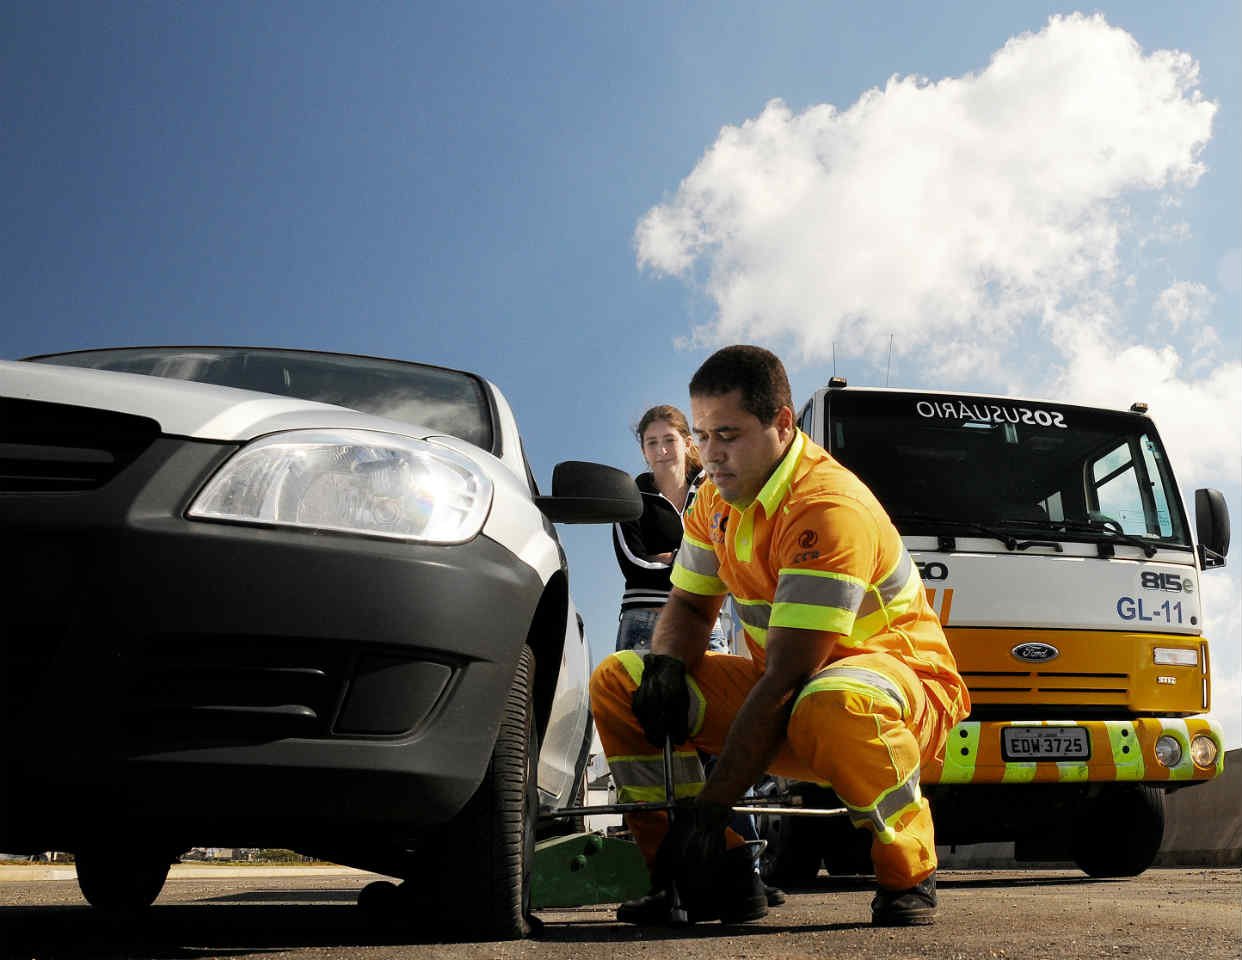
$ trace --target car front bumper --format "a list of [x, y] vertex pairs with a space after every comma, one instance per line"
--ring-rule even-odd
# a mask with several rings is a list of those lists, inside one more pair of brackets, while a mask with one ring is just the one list
[[434, 546], [303, 531], [190, 521], [183, 516], [193, 494], [235, 447], [162, 437], [99, 489], [70, 494], [8, 493], [0, 498], [0, 530], [19, 571], [5, 581], [2, 669], [0, 849], [72, 848], [127, 823], [141, 823], [144, 833], [294, 847], [305, 835], [332, 842], [326, 831], [397, 834], [435, 827], [459, 812], [486, 772], [506, 690], [541, 593], [539, 577], [507, 550], [483, 536], [458, 546]]

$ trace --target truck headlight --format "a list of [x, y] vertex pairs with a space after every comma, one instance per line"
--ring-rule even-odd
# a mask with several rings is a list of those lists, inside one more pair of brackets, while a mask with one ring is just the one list
[[1216, 765], [1218, 754], [1218, 748], [1215, 741], [1209, 736], [1202, 734], [1198, 734], [1191, 740], [1190, 751], [1192, 760], [1196, 766], [1204, 768], [1211, 768]]
[[1178, 739], [1167, 734], [1159, 737], [1156, 741], [1154, 748], [1157, 760], [1165, 767], [1172, 768], [1178, 765], [1182, 758], [1182, 746]]
[[187, 515], [193, 518], [333, 531], [421, 542], [458, 543], [472, 539], [481, 529], [491, 505], [493, 487], [489, 478], [469, 459], [453, 451], [399, 435], [361, 430], [298, 430], [267, 436], [249, 443], [222, 466], [192, 503]]

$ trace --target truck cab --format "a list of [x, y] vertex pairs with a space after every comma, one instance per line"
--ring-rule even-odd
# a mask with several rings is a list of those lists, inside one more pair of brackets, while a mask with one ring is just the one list
[[1224, 565], [1230, 539], [1225, 499], [1217, 490], [1196, 490], [1193, 528], [1158, 431], [1144, 404], [1118, 410], [996, 396], [853, 387], [837, 377], [810, 398], [799, 414], [799, 426], [868, 484], [888, 511], [918, 567], [970, 691], [973, 712], [951, 731], [942, 760], [921, 773], [942, 845], [1013, 841], [1020, 859], [1071, 860], [1092, 876], [1133, 876], [1152, 864], [1163, 837], [1165, 792], [1209, 781], [1222, 771], [1224, 750], [1221, 728], [1211, 717], [1210, 644], [1203, 631], [1200, 573]]

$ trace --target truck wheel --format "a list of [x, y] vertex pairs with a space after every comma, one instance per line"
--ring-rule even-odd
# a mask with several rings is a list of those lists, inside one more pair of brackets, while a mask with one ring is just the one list
[[453, 928], [478, 939], [497, 940], [521, 939], [530, 932], [530, 883], [538, 808], [537, 774], [538, 743], [533, 714], [534, 655], [529, 647], [522, 648], [514, 680], [507, 696], [502, 720], [489, 767], [477, 791], [459, 815], [440, 833], [444, 840], [433, 841], [423, 857], [424, 869], [436, 868], [437, 907]]
[[75, 853], [75, 864], [78, 884], [83, 897], [96, 909], [117, 912], [143, 910], [153, 903], [164, 886], [170, 866], [170, 859], [167, 855], [118, 849], [87, 848]]
[[[824, 848], [825, 825], [823, 821], [810, 817], [770, 815], [756, 811], [755, 820], [759, 838], [768, 842], [760, 860], [760, 874], [766, 884], [786, 888], [804, 888], [813, 884], [819, 872]], [[779, 780], [772, 784], [778, 791], [785, 782]], [[761, 788], [760, 794], [768, 792]]]
[[872, 832], [855, 828], [846, 817], [835, 817], [826, 823], [825, 844], [822, 849], [825, 866], [831, 876], [870, 875], [875, 871], [871, 856]]
[[1153, 863], [1162, 843], [1165, 823], [1165, 796], [1163, 790], [1146, 784], [1135, 784], [1106, 790], [1094, 799], [1075, 822], [1072, 844], [1072, 856], [1076, 865], [1091, 877], [1101, 878], [1134, 877], [1142, 873]]

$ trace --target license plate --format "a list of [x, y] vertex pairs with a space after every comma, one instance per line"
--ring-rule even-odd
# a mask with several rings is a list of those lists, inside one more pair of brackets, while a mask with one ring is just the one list
[[1054, 727], [1050, 728], [1008, 727], [1001, 730], [1002, 757], [1005, 762], [1026, 761], [1084, 760], [1090, 758], [1090, 739], [1086, 729], [1079, 727]]

